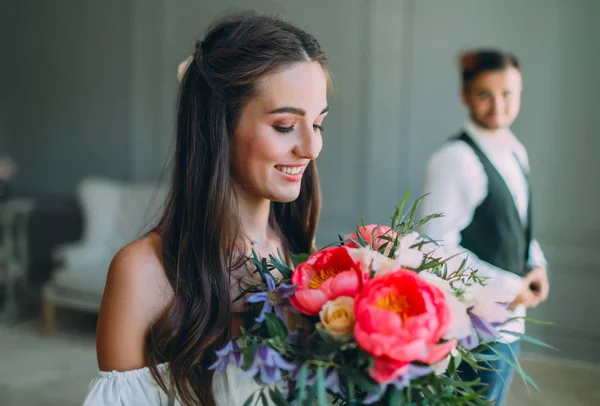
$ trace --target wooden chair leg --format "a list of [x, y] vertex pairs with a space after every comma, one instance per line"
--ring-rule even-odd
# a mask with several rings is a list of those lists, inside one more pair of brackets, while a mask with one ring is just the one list
[[52, 302], [47, 299], [44, 299], [42, 305], [42, 309], [44, 325], [44, 330], [47, 335], [53, 334], [55, 330], [56, 314], [55, 306]]

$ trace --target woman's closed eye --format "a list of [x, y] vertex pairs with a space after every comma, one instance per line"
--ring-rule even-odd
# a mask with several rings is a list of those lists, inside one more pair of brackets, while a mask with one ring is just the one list
[[295, 127], [294, 125], [287, 126], [283, 126], [275, 125], [272, 127], [278, 132], [285, 134], [290, 133], [294, 131]]
[[[274, 125], [273, 128], [278, 132], [285, 134], [293, 132], [295, 130], [295, 126], [294, 125], [288, 126], [280, 126]], [[323, 132], [325, 128], [321, 125], [315, 124], [313, 126], [313, 130]]]

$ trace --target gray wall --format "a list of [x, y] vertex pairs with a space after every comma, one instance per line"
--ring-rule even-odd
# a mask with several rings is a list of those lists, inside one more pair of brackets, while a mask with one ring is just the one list
[[10, 57], [14, 54], [14, 50], [15, 42], [12, 37], [15, 26], [16, 0], [7, 0], [0, 3], [0, 49], [2, 49], [3, 55], [0, 59], [0, 151], [0, 155], [7, 153], [8, 143], [8, 139], [10, 132], [10, 110], [12, 90], [12, 85], [14, 78], [14, 59]]
[[595, 0], [506, 0], [499, 2], [472, 0], [303, 0], [206, 1], [190, 0], [113, 0], [100, 3], [71, 1], [54, 2], [18, 1], [18, 66], [15, 121], [9, 145], [23, 168], [21, 187], [58, 193], [71, 193], [80, 177], [93, 173], [127, 179], [154, 179], [161, 173], [171, 148], [177, 64], [193, 50], [193, 44], [215, 17], [240, 4], [262, 11], [280, 13], [315, 34], [330, 55], [335, 88], [330, 97], [331, 112], [326, 124], [325, 146], [319, 162], [325, 203], [319, 236], [324, 240], [351, 229], [362, 215], [367, 222], [386, 221], [394, 205], [409, 188], [419, 194], [423, 165], [429, 154], [462, 124], [466, 115], [458, 99], [457, 54], [466, 47], [490, 45], [513, 50], [522, 61], [525, 84], [522, 113], [513, 128], [529, 150], [533, 171], [536, 230], [552, 266], [552, 290], [549, 302], [533, 313], [539, 318], [553, 321], [557, 327], [531, 328], [532, 332], [560, 347], [562, 356], [600, 361], [600, 322], [589, 315], [600, 306], [600, 300], [592, 295], [600, 282], [600, 267], [590, 254], [599, 246], [600, 217], [595, 210], [600, 204], [600, 188], [596, 180], [600, 167], [596, 156], [600, 144], [594, 110], [599, 89], [596, 71], [600, 58], [595, 52], [600, 35], [600, 3]]
[[29, 0], [18, 0], [16, 8], [15, 31], [12, 37], [17, 39], [14, 55], [15, 71], [13, 82], [10, 141], [8, 147], [21, 169], [15, 183], [15, 189], [36, 193], [69, 194], [83, 175], [97, 174], [126, 179], [130, 176], [131, 140], [129, 126], [131, 106], [129, 92], [129, 55], [130, 3], [119, 0], [96, 2], [83, 2], [75, 0], [52, 2]]

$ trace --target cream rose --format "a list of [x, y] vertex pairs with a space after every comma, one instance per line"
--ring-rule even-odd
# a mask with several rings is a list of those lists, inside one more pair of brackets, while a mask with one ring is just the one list
[[328, 301], [323, 307], [320, 313], [320, 317], [321, 321], [320, 326], [330, 335], [336, 340], [340, 340], [348, 337], [352, 335], [355, 323], [354, 304], [354, 299], [347, 296], [340, 296], [334, 300]]

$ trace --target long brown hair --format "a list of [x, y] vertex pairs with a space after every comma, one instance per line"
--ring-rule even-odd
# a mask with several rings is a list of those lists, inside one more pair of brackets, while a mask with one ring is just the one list
[[[164, 391], [173, 386], [184, 405], [215, 405], [212, 389], [213, 372], [207, 369], [215, 360], [214, 352], [227, 340], [232, 319], [229, 273], [233, 265], [233, 252], [241, 231], [230, 167], [229, 139], [235, 131], [241, 111], [249, 100], [256, 95], [258, 80], [300, 62], [316, 61], [326, 68], [326, 58], [315, 38], [305, 31], [274, 17], [245, 13], [224, 18], [210, 28], [204, 40], [198, 42], [193, 59], [182, 80], [178, 98], [175, 152], [172, 184], [162, 218], [156, 230], [161, 236], [164, 271], [174, 291], [174, 301], [162, 317], [152, 328], [147, 341], [147, 357], [153, 375]], [[312, 161], [305, 171], [298, 200], [288, 203], [271, 203], [271, 223], [282, 231], [287, 249], [293, 252], [310, 252], [312, 248], [320, 210], [320, 191], [316, 166]], [[159, 373], [157, 364], [169, 361], [170, 381]]]

